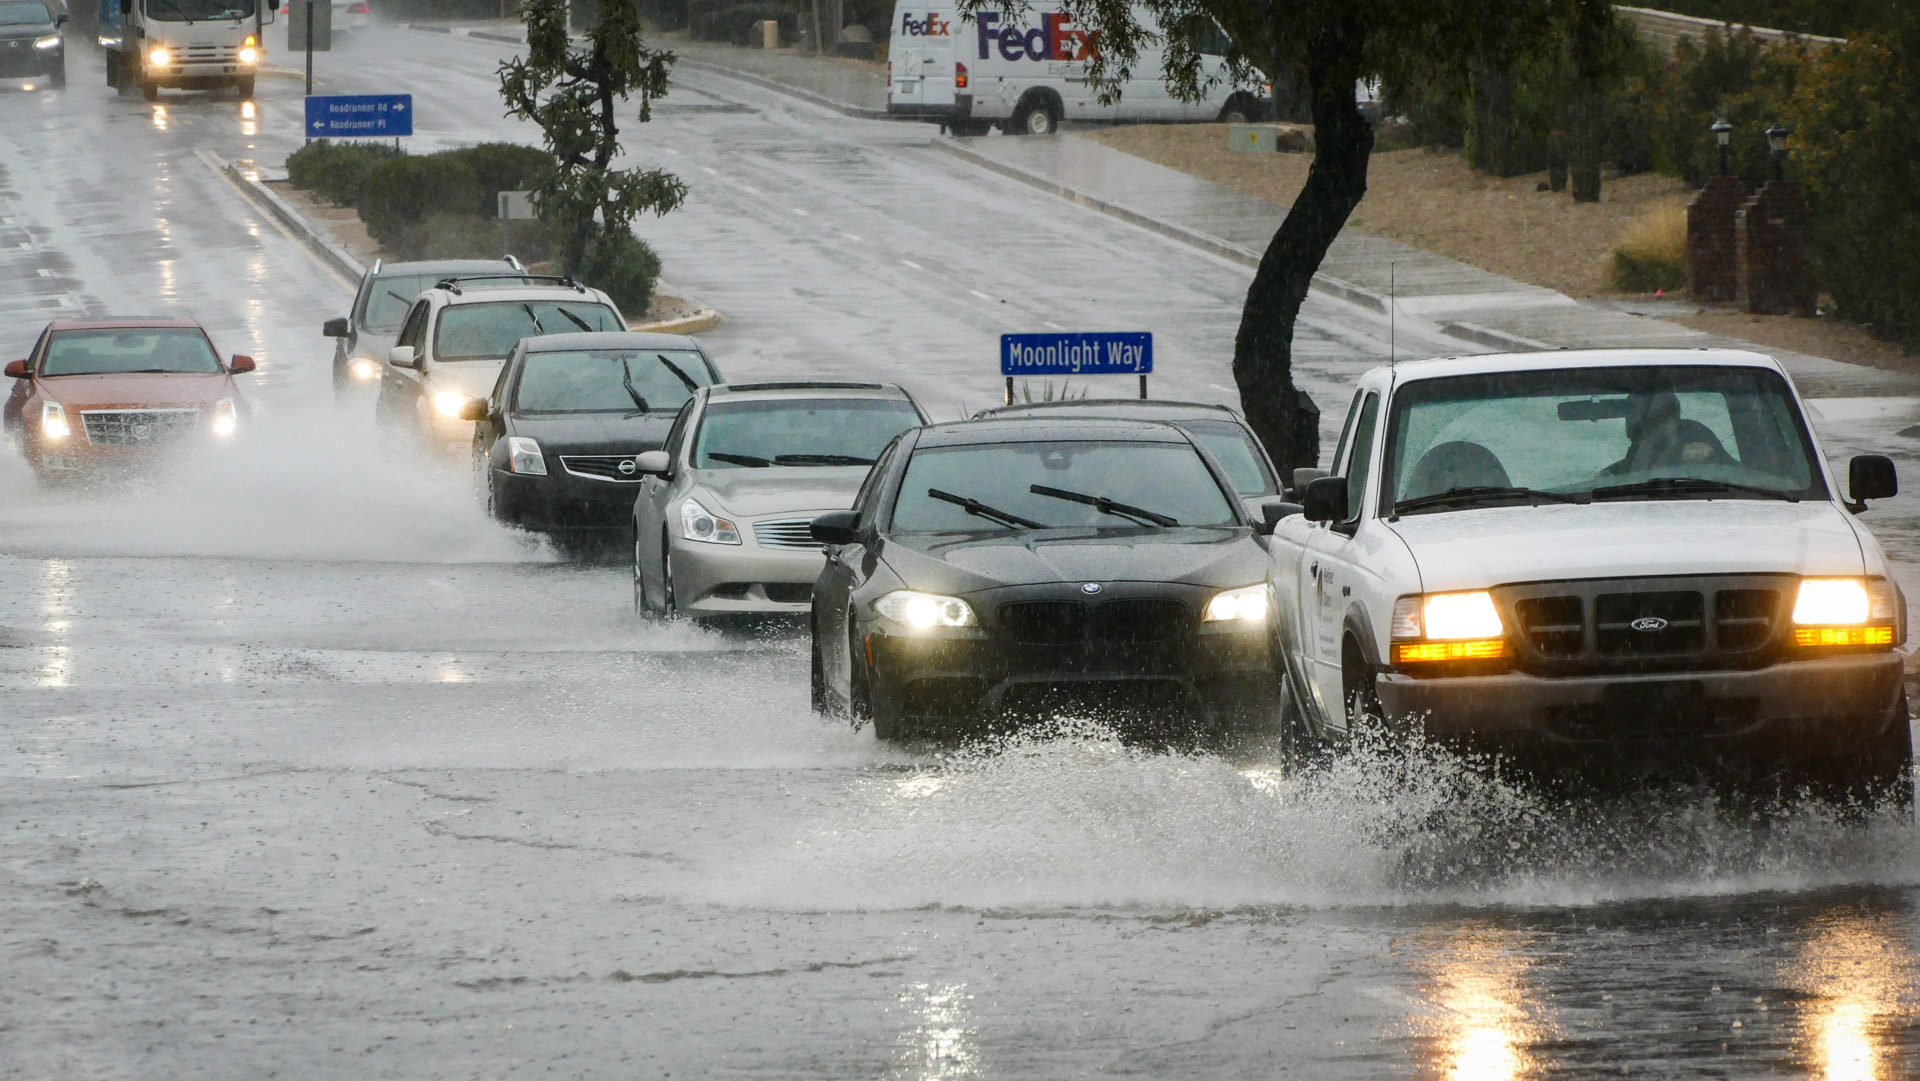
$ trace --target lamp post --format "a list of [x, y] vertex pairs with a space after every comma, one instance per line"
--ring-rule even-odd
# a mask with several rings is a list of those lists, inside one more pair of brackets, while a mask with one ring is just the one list
[[1764, 132], [1769, 146], [1776, 180], [1785, 180], [1784, 167], [1786, 152], [1786, 141], [1791, 131], [1777, 121]]
[[1719, 152], [1719, 175], [1726, 177], [1729, 173], [1729, 147], [1732, 125], [1724, 118], [1719, 118], [1714, 121], [1710, 128]]

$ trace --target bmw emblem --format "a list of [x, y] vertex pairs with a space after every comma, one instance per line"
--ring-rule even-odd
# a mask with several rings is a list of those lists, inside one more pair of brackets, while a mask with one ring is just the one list
[[618, 464], [617, 468], [620, 473], [624, 475], [631, 475], [636, 472], [637, 466], [634, 460], [630, 459], [623, 459]]
[[1646, 616], [1635, 619], [1628, 624], [1633, 631], [1649, 633], [1656, 632], [1666, 629], [1669, 625], [1668, 620], [1655, 616]]
[[1100, 593], [1103, 587], [1097, 583], [1089, 582], [1083, 584], [1080, 588], [1083, 593], [1090, 595]]

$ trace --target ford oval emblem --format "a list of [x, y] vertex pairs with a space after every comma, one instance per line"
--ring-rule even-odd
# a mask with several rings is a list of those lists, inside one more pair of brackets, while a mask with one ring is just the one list
[[1083, 593], [1091, 595], [1102, 592], [1102, 586], [1097, 583], [1089, 582], [1084, 584], [1080, 587]]
[[618, 464], [617, 468], [620, 473], [624, 475], [632, 475], [638, 467], [633, 459], [623, 459]]
[[1635, 619], [1628, 624], [1633, 631], [1651, 633], [1666, 629], [1669, 625], [1668, 620], [1655, 616], [1646, 616]]

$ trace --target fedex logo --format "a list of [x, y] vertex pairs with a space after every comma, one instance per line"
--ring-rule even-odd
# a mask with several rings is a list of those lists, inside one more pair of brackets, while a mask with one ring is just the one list
[[924, 20], [916, 19], [912, 13], [903, 11], [902, 15], [901, 34], [908, 36], [948, 36], [950, 32], [950, 22], [930, 11]]
[[1070, 27], [1071, 18], [1064, 12], [1042, 13], [1040, 26], [1029, 29], [1001, 26], [1001, 12], [981, 11], [975, 15], [978, 32], [978, 59], [990, 59], [990, 46], [997, 49], [1000, 57], [1008, 61], [1030, 60], [1083, 61], [1095, 55], [1093, 35]]

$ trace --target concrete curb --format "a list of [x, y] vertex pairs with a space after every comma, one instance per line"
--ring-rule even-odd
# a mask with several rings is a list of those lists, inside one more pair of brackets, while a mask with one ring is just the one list
[[855, 106], [760, 75], [686, 56], [679, 55], [676, 62], [707, 73], [716, 74], [752, 84], [855, 118], [884, 120], [903, 119], [892, 116], [886, 110]]
[[724, 320], [719, 312], [711, 308], [703, 308], [687, 316], [671, 320], [663, 320], [650, 323], [630, 324], [629, 330], [640, 332], [691, 335], [710, 330], [720, 325]]
[[[979, 154], [952, 136], [939, 136], [931, 144], [935, 149], [1089, 208], [1251, 268], [1258, 268], [1262, 253], [1182, 225], [1151, 217], [1072, 187], [1053, 178]], [[1462, 341], [1506, 351], [1547, 351], [1558, 347], [1469, 322], [1451, 322], [1437, 325], [1439, 332]], [[1384, 315], [1389, 312], [1389, 297], [1326, 273], [1316, 273], [1311, 284], [1314, 290]]]
[[260, 182], [252, 161], [224, 161], [214, 158], [219, 163], [218, 168], [232, 180], [246, 198], [278, 221], [297, 237], [322, 263], [356, 285], [366, 270], [356, 259], [324, 234], [287, 202]]

